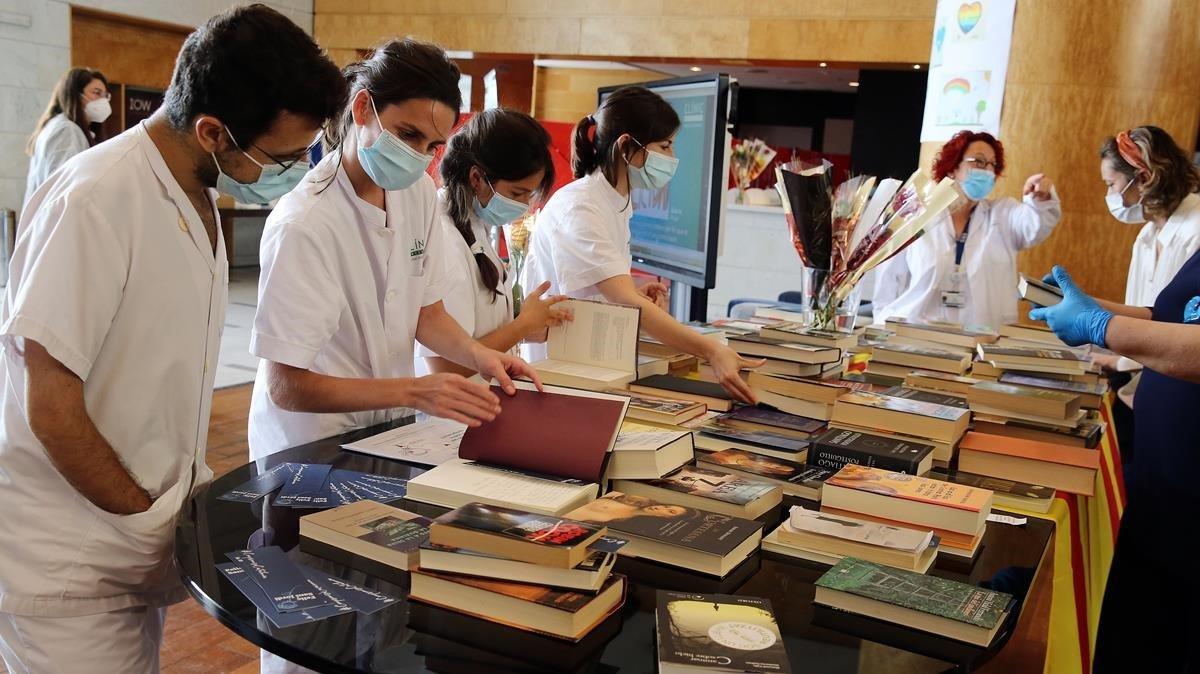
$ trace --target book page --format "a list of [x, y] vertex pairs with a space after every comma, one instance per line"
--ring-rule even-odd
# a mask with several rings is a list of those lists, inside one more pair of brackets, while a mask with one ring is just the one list
[[580, 363], [632, 373], [637, 372], [637, 347], [640, 310], [635, 307], [572, 299], [559, 304], [561, 308], [570, 309], [574, 314], [574, 320], [550, 328], [547, 341], [547, 349], [550, 359]]
[[463, 424], [445, 419], [429, 417], [415, 423], [399, 427], [365, 439], [342, 445], [344, 449], [386, 458], [433, 466], [439, 465], [458, 456], [458, 448], [467, 427]]
[[920, 553], [928, 547], [933, 535], [929, 530], [922, 531], [907, 529], [810, 510], [795, 506], [790, 509], [790, 519], [783, 525], [794, 531], [803, 531], [890, 549], [902, 550], [907, 552]]
[[659, 428], [626, 421], [622, 426], [613, 447], [613, 451], [654, 451], [667, 444], [675, 441], [684, 436], [685, 432], [665, 430]]
[[612, 382], [629, 376], [629, 371], [597, 366], [585, 363], [560, 360], [553, 358], [532, 363], [536, 370], [584, 378], [606, 382]]
[[524, 506], [534, 506], [547, 510], [554, 510], [577, 496], [580, 490], [595, 487], [590, 484], [576, 481], [566, 482], [535, 477], [493, 468], [458, 459], [454, 459], [410, 481], [445, 490], [470, 495], [475, 498], [503, 501]]

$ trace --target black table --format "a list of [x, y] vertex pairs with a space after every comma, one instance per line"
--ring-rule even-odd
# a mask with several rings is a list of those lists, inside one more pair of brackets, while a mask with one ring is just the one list
[[[795, 674], [820, 674], [902, 671], [907, 673], [966, 672], [987, 661], [1004, 646], [1016, 622], [1018, 610], [992, 648], [986, 650], [941, 639], [909, 629], [812, 605], [814, 582], [828, 567], [759, 551], [724, 579], [720, 580], [648, 562], [621, 557], [615, 569], [631, 580], [624, 608], [577, 644], [522, 632], [417, 602], [403, 601], [368, 617], [353, 613], [281, 630], [258, 616], [255, 608], [215, 567], [228, 552], [265, 545], [281, 545], [293, 558], [353, 582], [401, 597], [406, 596], [406, 575], [390, 576], [390, 582], [303, 552], [298, 547], [298, 518], [311, 510], [272, 507], [262, 500], [252, 504], [221, 501], [217, 497], [259, 473], [259, 467], [252, 463], [224, 475], [185, 506], [177, 530], [176, 555], [185, 586], [210, 614], [248, 641], [290, 660], [321, 672], [546, 672], [561, 671], [643, 673], [656, 671], [654, 619], [656, 589], [769, 597], [773, 605]], [[1023, 599], [1037, 573], [1053, 535], [1053, 523], [1032, 518], [1024, 527], [990, 523], [982, 549], [972, 564], [942, 556], [929, 573], [973, 584], [988, 583]], [[329, 463], [341, 468], [405, 477], [423, 472], [421, 467], [340, 450], [339, 445], [376, 434], [390, 426], [380, 426], [296, 447], [266, 459], [267, 466], [285, 462]], [[432, 517], [444, 511], [406, 501], [394, 504]], [[772, 513], [765, 534], [782, 518], [781, 512]]]

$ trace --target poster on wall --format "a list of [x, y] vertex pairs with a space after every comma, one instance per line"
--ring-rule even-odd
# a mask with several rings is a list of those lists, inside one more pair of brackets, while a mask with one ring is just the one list
[[1006, 74], [1011, 45], [1016, 0], [938, 0], [932, 41], [928, 82], [921, 136], [921, 142], [944, 142], [960, 130], [986, 131], [998, 137]]
[[164, 97], [164, 92], [160, 90], [126, 85], [124, 89], [124, 123], [125, 129], [129, 129], [150, 117], [155, 110], [161, 105]]

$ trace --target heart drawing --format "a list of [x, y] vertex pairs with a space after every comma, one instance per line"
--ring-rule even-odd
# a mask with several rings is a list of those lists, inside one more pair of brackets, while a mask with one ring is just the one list
[[978, 0], [970, 3], [965, 3], [960, 6], [957, 13], [957, 18], [958, 24], [964, 36], [977, 26], [981, 18], [983, 9], [983, 3]]

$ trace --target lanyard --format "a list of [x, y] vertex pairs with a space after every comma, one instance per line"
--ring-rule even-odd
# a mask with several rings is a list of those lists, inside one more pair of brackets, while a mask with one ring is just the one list
[[969, 217], [960, 236], [955, 240], [955, 266], [960, 268], [961, 264], [967, 238], [969, 231], [970, 219]]

